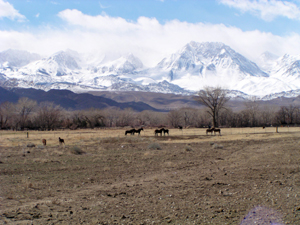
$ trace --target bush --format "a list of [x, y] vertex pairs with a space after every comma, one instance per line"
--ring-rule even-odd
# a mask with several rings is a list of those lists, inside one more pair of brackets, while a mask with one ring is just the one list
[[190, 146], [186, 146], [185, 149], [185, 151], [193, 151], [193, 150]]
[[35, 147], [35, 144], [31, 143], [29, 143], [28, 142], [27, 147], [31, 148]]
[[214, 144], [212, 147], [215, 149], [223, 149], [223, 145]]
[[159, 144], [157, 143], [150, 143], [147, 148], [151, 150], [161, 150], [161, 148]]
[[73, 146], [71, 149], [71, 153], [75, 154], [76, 155], [81, 155], [85, 153], [82, 149], [77, 146]]

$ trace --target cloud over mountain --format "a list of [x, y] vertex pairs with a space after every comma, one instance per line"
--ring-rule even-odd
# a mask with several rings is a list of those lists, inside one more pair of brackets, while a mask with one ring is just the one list
[[134, 20], [127, 20], [121, 17], [114, 17], [103, 13], [99, 15], [88, 15], [77, 9], [66, 9], [61, 11], [57, 14], [61, 22], [59, 27], [48, 26], [48, 25], [38, 27], [38, 29], [14, 30], [0, 30], [0, 52], [10, 48], [24, 50], [46, 56], [65, 49], [72, 49], [81, 53], [94, 52], [101, 52], [105, 55], [109, 54], [120, 57], [130, 52], [142, 60], [145, 66], [155, 66], [161, 59], [171, 54], [182, 46], [191, 41], [202, 42], [210, 41], [213, 42], [222, 42], [231, 47], [246, 57], [253, 61], [263, 52], [270, 51], [278, 55], [289, 54], [297, 54], [298, 49], [300, 49], [300, 36], [295, 33], [284, 36], [278, 36], [271, 33], [262, 32], [257, 30], [243, 30], [237, 27], [221, 24], [214, 24], [202, 22], [196, 23], [190, 23], [177, 20], [167, 20], [163, 23], [154, 18], [141, 16]]

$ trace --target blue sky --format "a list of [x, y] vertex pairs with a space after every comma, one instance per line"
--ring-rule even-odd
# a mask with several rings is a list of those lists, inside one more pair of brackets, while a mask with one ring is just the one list
[[131, 52], [142, 59], [147, 65], [155, 64], [165, 56], [175, 52], [190, 41], [216, 41], [223, 42], [250, 59], [255, 61], [258, 56], [265, 51], [269, 51], [280, 56], [286, 53], [291, 54], [300, 54], [300, 0], [285, 1], [273, 0], [99, 0], [0, 0], [0, 52], [10, 48], [25, 50], [45, 55], [52, 54], [60, 50], [70, 49], [80, 52], [91, 52], [117, 56]]

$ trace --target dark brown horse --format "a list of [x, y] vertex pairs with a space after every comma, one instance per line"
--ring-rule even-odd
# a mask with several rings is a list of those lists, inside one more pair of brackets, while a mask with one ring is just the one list
[[64, 139], [61, 139], [59, 136], [59, 143], [60, 145], [65, 144]]
[[42, 139], [42, 142], [45, 147], [46, 145], [46, 139]]
[[127, 130], [125, 131], [125, 135], [129, 134], [134, 135], [136, 131], [135, 129], [130, 129], [132, 130]]
[[217, 132], [218, 133], [219, 133], [220, 136], [221, 134], [221, 129], [217, 128], [213, 128], [214, 130], [213, 129], [215, 136]]
[[211, 136], [214, 130], [214, 128], [208, 128], [206, 131], [206, 135], [208, 135], [208, 133], [211, 133]]
[[159, 129], [156, 129], [154, 132], [156, 137], [157, 136], [158, 136], [159, 133], [162, 137], [162, 131], [163, 133], [165, 129], [163, 128]]
[[169, 135], [169, 130], [168, 129], [164, 129], [163, 127], [164, 137], [166, 133]]
[[140, 135], [140, 132], [145, 129], [141, 128], [137, 129], [139, 130], [135, 130], [135, 133], [139, 133], [137, 134]]

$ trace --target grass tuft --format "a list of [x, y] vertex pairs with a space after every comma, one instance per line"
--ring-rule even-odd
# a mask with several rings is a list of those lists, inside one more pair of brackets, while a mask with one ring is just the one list
[[73, 146], [70, 151], [71, 151], [72, 154], [79, 155], [85, 154], [85, 153], [81, 148], [77, 146]]
[[215, 144], [212, 146], [214, 149], [223, 149], [223, 145]]
[[185, 151], [193, 151], [193, 150], [190, 146], [186, 146], [185, 149]]
[[151, 150], [161, 150], [161, 148], [159, 144], [157, 143], [150, 143], [147, 148]]

